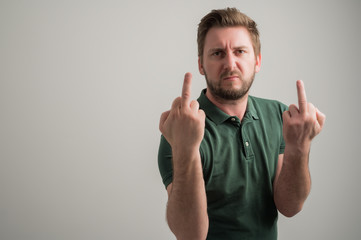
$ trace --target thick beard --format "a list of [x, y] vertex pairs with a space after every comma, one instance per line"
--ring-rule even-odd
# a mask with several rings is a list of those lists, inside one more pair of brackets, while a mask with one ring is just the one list
[[[227, 72], [222, 74], [219, 81], [218, 80], [218, 84], [214, 84], [214, 81], [209, 81], [209, 80], [206, 73], [204, 71], [207, 84], [207, 88], [211, 93], [214, 97], [225, 100], [237, 100], [241, 99], [248, 93], [251, 86], [255, 77], [255, 71], [253, 74], [249, 79], [245, 79], [241, 77], [241, 75], [237, 72]], [[225, 89], [221, 86], [222, 82], [221, 78], [228, 76], [234, 75], [237, 74], [241, 80], [242, 84], [241, 88], [237, 90], [233, 89]]]

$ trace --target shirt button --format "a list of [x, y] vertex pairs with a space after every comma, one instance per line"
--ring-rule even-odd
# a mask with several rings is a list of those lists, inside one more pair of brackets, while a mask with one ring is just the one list
[[249, 146], [249, 142], [247, 140], [245, 143], [246, 147], [248, 147]]
[[233, 122], [237, 120], [235, 118], [231, 118], [231, 122], [232, 120]]

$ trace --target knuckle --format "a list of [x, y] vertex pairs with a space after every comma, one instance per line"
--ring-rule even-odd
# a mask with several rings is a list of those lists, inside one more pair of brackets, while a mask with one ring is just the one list
[[185, 98], [190, 98], [190, 93], [186, 91], [184, 92], [183, 93], [182, 97]]
[[176, 100], [175, 98], [172, 104], [172, 108], [177, 108], [179, 106], [181, 99], [181, 97], [177, 97]]
[[179, 101], [179, 97], [178, 97], [173, 100], [173, 104], [175, 104]]
[[290, 106], [289, 104], [289, 109], [292, 109], [297, 108], [295, 104], [291, 104]]
[[191, 101], [191, 106], [195, 106], [193, 107], [199, 106], [198, 101], [194, 100]]

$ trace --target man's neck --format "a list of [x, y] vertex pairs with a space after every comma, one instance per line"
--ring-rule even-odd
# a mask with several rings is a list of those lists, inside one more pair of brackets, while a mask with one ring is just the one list
[[246, 111], [248, 98], [248, 93], [240, 99], [236, 100], [228, 100], [222, 99], [211, 94], [211, 93], [207, 88], [206, 94], [207, 98], [222, 111], [231, 116], [236, 116], [241, 120], [242, 120]]

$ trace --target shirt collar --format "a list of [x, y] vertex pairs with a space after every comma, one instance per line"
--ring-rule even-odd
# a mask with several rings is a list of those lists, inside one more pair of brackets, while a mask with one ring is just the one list
[[252, 117], [254, 120], [258, 120], [259, 118], [257, 111], [254, 105], [254, 98], [251, 96], [248, 97], [247, 105], [246, 114], [249, 113]]
[[[212, 103], [207, 97], [205, 93], [206, 93], [206, 89], [204, 89], [201, 93], [199, 99], [198, 97], [198, 101], [200, 105], [200, 107], [213, 122], [218, 125], [224, 122], [230, 118], [233, 117], [225, 113]], [[249, 95], [247, 102], [247, 107], [246, 112], [244, 118], [252, 117], [255, 120], [259, 119], [258, 115], [253, 103], [253, 98]]]

